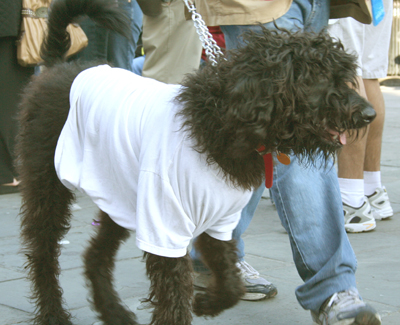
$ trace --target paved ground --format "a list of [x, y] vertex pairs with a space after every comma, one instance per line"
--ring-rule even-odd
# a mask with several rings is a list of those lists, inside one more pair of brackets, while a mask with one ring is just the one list
[[[358, 259], [358, 270], [357, 275], [358, 287], [365, 300], [372, 304], [380, 311], [385, 325], [400, 325], [400, 144], [400, 88], [383, 87], [387, 108], [382, 164], [383, 181], [388, 190], [395, 213], [394, 217], [389, 220], [378, 222], [377, 229], [369, 233], [349, 235]], [[269, 200], [265, 198], [260, 204], [253, 222], [245, 235], [247, 261], [278, 287], [279, 292], [277, 296], [270, 300], [255, 302], [240, 302], [238, 306], [213, 319], [196, 318], [193, 323], [197, 325], [214, 324], [231, 324], [235, 325], [258, 324], [290, 325], [295, 324], [311, 324], [309, 313], [299, 306], [294, 295], [294, 290], [301, 282], [293, 264], [287, 235], [281, 226], [278, 217]], [[18, 213], [20, 206], [20, 194], [0, 195], [0, 324], [29, 324], [29, 317], [33, 308], [26, 298], [29, 294], [29, 285], [26, 280], [23, 266], [24, 258], [19, 252], [18, 225]], [[61, 279], [67, 303], [75, 318], [75, 324], [84, 325], [94, 324], [96, 319], [87, 302], [87, 292], [82, 279], [82, 263], [80, 257], [86, 242], [93, 230], [91, 223], [95, 209], [89, 198], [79, 196], [77, 202], [80, 208], [75, 211], [71, 230], [65, 238], [70, 243], [65, 245], [61, 255], [62, 274]], [[140, 323], [146, 323], [149, 319], [148, 310], [137, 310], [139, 299], [145, 297], [149, 284], [144, 274], [144, 265], [141, 261], [141, 252], [135, 247], [134, 236], [120, 249], [116, 272], [116, 284], [125, 304], [138, 314]]]

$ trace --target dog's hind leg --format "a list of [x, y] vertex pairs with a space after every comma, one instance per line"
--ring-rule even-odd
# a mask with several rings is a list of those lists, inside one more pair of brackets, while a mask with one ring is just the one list
[[[20, 174], [21, 184], [21, 192], [23, 203], [21, 214], [21, 234], [24, 247], [23, 251], [28, 259], [26, 266], [28, 270], [28, 276], [31, 281], [32, 294], [31, 298], [36, 302], [36, 315], [34, 319], [34, 324], [47, 325], [71, 325], [71, 315], [63, 307], [62, 290], [59, 283], [60, 266], [58, 260], [60, 253], [60, 246], [59, 242], [67, 232], [69, 228], [70, 212], [70, 204], [74, 198], [73, 194], [61, 184], [56, 175], [54, 169], [51, 152], [43, 152], [37, 151], [26, 157], [25, 153], [20, 156], [21, 160]], [[46, 160], [45, 154], [49, 155]]]
[[222, 241], [212, 238], [208, 234], [204, 233], [200, 235], [195, 243], [195, 247], [201, 254], [203, 261], [212, 272], [213, 275], [209, 285], [206, 289], [206, 293], [200, 293], [196, 294], [193, 307], [194, 313], [198, 316], [208, 315], [211, 316], [216, 316], [224, 310], [234, 306], [245, 293], [245, 289], [240, 277], [240, 272], [236, 265], [237, 260], [236, 243], [234, 240], [228, 241]]
[[193, 317], [191, 311], [193, 292], [193, 273], [192, 262], [188, 254], [183, 257], [175, 258], [171, 258], [154, 255], [150, 253], [145, 253], [144, 256], [146, 260], [146, 271], [151, 283], [150, 291], [148, 301], [150, 301], [154, 307], [151, 323], [150, 325], [190, 325]]
[[107, 325], [133, 325], [138, 323], [135, 320], [136, 317], [134, 313], [124, 307], [116, 291], [113, 286], [113, 271], [115, 267], [115, 257], [121, 243], [129, 237], [129, 231], [118, 225], [104, 212], [100, 211], [99, 217], [100, 223], [96, 236], [91, 239], [90, 244], [84, 255], [85, 271], [85, 275], [88, 281], [88, 284], [92, 292], [94, 308], [99, 314], [99, 318]]

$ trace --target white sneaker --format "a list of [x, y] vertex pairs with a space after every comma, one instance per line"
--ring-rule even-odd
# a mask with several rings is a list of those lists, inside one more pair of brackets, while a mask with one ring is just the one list
[[[246, 294], [240, 298], [243, 300], [249, 300], [254, 301], [258, 300], [271, 298], [277, 295], [277, 288], [270, 282], [260, 276], [259, 272], [254, 269], [251, 265], [244, 261], [241, 261], [236, 264], [240, 271], [241, 277], [246, 289]], [[201, 273], [195, 272], [194, 284], [196, 288], [203, 289], [208, 286], [211, 279], [211, 273]]]
[[390, 217], [393, 216], [393, 212], [386, 189], [383, 185], [382, 188], [376, 188], [375, 192], [370, 196], [367, 197], [369, 202], [371, 206], [373, 217], [377, 220], [385, 219]]
[[346, 204], [343, 204], [344, 217], [345, 223], [345, 231], [355, 233], [358, 232], [364, 232], [373, 230], [376, 226], [376, 223], [372, 213], [372, 210], [369, 202], [367, 198], [365, 198], [364, 203], [361, 207], [357, 208], [352, 207]]
[[381, 325], [381, 318], [374, 308], [362, 301], [359, 296], [357, 289], [351, 287], [351, 289], [334, 294], [323, 304], [318, 313], [312, 312], [311, 313], [314, 324], [323, 325], [353, 325], [357, 324], [362, 325]]
[[246, 289], [246, 294], [240, 299], [245, 300], [259, 300], [264, 299], [271, 298], [277, 295], [277, 289], [272, 283], [261, 277], [258, 271], [253, 268], [253, 267], [244, 260], [237, 263], [236, 266], [240, 269], [241, 277]]

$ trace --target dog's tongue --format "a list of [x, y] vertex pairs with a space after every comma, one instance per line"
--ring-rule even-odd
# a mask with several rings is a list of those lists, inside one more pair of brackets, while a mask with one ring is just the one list
[[345, 145], [347, 141], [346, 135], [345, 133], [341, 133], [340, 135], [339, 133], [339, 140], [342, 145]]
[[346, 134], [344, 133], [340, 133], [336, 131], [332, 130], [328, 130], [331, 135], [332, 139], [338, 138], [340, 143], [343, 145], [345, 145], [347, 141]]

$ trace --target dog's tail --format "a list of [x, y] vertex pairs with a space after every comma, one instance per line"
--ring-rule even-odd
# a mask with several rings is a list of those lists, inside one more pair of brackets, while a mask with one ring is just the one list
[[41, 50], [41, 56], [44, 61], [44, 66], [49, 67], [57, 63], [64, 62], [66, 58], [66, 54], [70, 47], [71, 43], [70, 36], [66, 29], [68, 25], [74, 21], [78, 16], [86, 15], [97, 23], [106, 28], [116, 32], [124, 36], [131, 41], [133, 41], [132, 34], [130, 31], [130, 19], [118, 6], [116, 0], [54, 0], [49, 13], [48, 26], [48, 33], [43, 43]]

